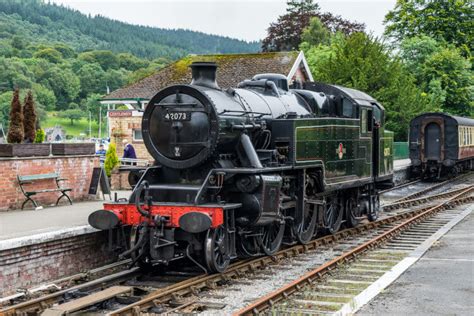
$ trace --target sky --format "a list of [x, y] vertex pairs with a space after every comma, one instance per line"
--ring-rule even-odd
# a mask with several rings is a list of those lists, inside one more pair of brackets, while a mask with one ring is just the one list
[[[248, 41], [257, 41], [263, 39], [266, 35], [266, 30], [271, 22], [276, 21], [279, 15], [285, 14], [286, 0], [171, 0], [49, 0], [56, 3], [62, 4], [87, 14], [95, 15], [99, 14], [114, 19], [133, 24], [137, 24], [170, 29], [182, 28], [241, 39]], [[381, 36], [384, 30], [383, 21], [385, 15], [394, 7], [396, 0], [318, 0], [322, 12], [330, 12], [347, 19], [365, 23], [368, 31], [377, 36]]]

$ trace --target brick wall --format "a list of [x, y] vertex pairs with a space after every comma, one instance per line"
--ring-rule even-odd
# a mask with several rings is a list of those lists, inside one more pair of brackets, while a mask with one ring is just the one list
[[28, 288], [34, 286], [67, 276], [86, 271], [96, 267], [101, 266], [116, 260], [116, 253], [110, 252], [107, 246], [107, 231], [101, 231], [99, 232], [84, 234], [68, 238], [41, 243], [0, 251], [0, 297], [14, 294], [16, 289], [21, 288]]
[[[20, 189], [17, 179], [17, 175], [30, 175], [55, 172], [60, 174], [60, 178], [66, 178], [69, 180], [63, 181], [63, 187], [71, 188], [73, 190], [68, 193], [73, 202], [90, 198], [88, 192], [93, 168], [99, 166], [99, 158], [92, 155], [90, 156], [58, 156], [48, 157], [8, 158], [0, 158], [0, 211], [15, 209], [19, 209], [25, 198]], [[55, 203], [60, 194], [57, 192], [40, 193], [32, 198], [40, 204], [38, 205], [48, 206]], [[30, 188], [36, 190], [50, 188], [55, 188], [55, 182], [53, 179], [35, 181], [31, 184], [25, 185], [25, 189]], [[67, 200], [63, 198], [59, 204], [66, 204]], [[32, 204], [29, 202], [24, 208], [31, 208]]]
[[109, 117], [109, 125], [111, 138], [117, 145], [117, 153], [119, 157], [123, 157], [123, 146], [122, 142], [125, 138], [132, 144], [135, 150], [138, 159], [145, 159], [151, 161], [152, 163], [153, 159], [147, 150], [142, 140], [133, 140], [133, 130], [136, 129], [141, 130], [142, 113], [133, 111], [135, 116], [119, 117]]
[[112, 171], [111, 178], [111, 189], [114, 190], [131, 190], [131, 187], [128, 181], [129, 171], [126, 171], [116, 169]]

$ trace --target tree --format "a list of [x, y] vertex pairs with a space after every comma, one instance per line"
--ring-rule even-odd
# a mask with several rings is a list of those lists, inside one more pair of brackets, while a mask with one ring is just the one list
[[449, 43], [453, 44], [461, 50], [465, 56], [469, 56], [472, 51], [474, 43], [474, 5], [472, 0], [444, 0], [440, 1], [424, 0], [397, 0], [395, 8], [386, 15], [385, 20], [386, 27], [385, 34], [399, 42], [407, 38], [413, 37], [423, 34], [430, 36], [437, 40], [444, 40]]
[[96, 51], [85, 52], [80, 54], [78, 58], [85, 61], [89, 63], [97, 63], [101, 66], [103, 70], [114, 69], [119, 69], [119, 60], [115, 54], [110, 51], [102, 50], [94, 50]]
[[104, 163], [104, 168], [108, 177], [112, 176], [111, 175], [112, 170], [119, 164], [119, 161], [118, 156], [116, 152], [116, 147], [115, 143], [110, 143], [106, 153], [106, 157]]
[[119, 67], [122, 68], [126, 69], [130, 71], [135, 71], [141, 68], [146, 68], [149, 64], [150, 63], [146, 60], [141, 59], [129, 53], [121, 53], [117, 55], [117, 56], [119, 63]]
[[444, 48], [441, 50], [431, 55], [425, 62], [423, 72], [423, 82], [430, 83], [435, 81], [439, 82], [441, 87], [446, 93], [445, 101], [442, 107], [444, 111], [463, 116], [472, 116], [474, 113], [474, 92], [473, 88], [474, 82], [474, 77], [471, 69], [471, 65], [469, 61], [463, 57], [457, 49]]
[[417, 114], [430, 110], [437, 110], [437, 106], [430, 103], [430, 98], [419, 89], [415, 83], [415, 79], [406, 69], [400, 60], [395, 59], [391, 56], [390, 51], [385, 45], [372, 37], [362, 33], [354, 33], [347, 37], [334, 35], [329, 46], [321, 45], [312, 47], [304, 53], [308, 56], [308, 63], [312, 71], [315, 81], [327, 82], [357, 89], [367, 93], [376, 99], [385, 107], [387, 116], [387, 128], [395, 132], [396, 140], [406, 140], [409, 121]]
[[63, 111], [62, 110], [59, 114], [59, 117], [70, 119], [71, 123], [71, 125], [74, 125], [74, 121], [82, 118], [85, 116], [84, 112], [80, 109], [76, 109], [70, 109]]
[[325, 45], [329, 44], [330, 40], [330, 33], [328, 29], [322, 24], [320, 19], [316, 17], [312, 17], [310, 20], [310, 23], [308, 27], [304, 29], [301, 38], [302, 41], [306, 43], [310, 46], [316, 46], [320, 44], [324, 44]]
[[339, 31], [348, 35], [357, 32], [361, 32], [365, 30], [365, 25], [360, 23], [345, 20], [339, 16], [332, 15], [331, 13], [321, 13], [317, 4], [312, 0], [305, 0], [301, 1], [289, 1], [286, 14], [280, 16], [276, 22], [271, 24], [267, 31], [267, 36], [262, 42], [262, 51], [285, 51], [298, 49], [301, 42], [302, 31], [310, 25], [311, 18], [318, 17], [323, 25], [332, 32]]
[[83, 98], [92, 93], [101, 92], [106, 92], [106, 82], [105, 73], [101, 67], [98, 63], [89, 63], [91, 64], [86, 64], [81, 67], [77, 73], [80, 81], [81, 87], [80, 96]]
[[42, 58], [47, 60], [52, 63], [56, 63], [54, 64], [61, 62], [62, 58], [62, 56], [60, 52], [53, 48], [44, 48], [46, 49], [42, 49], [33, 54], [34, 57], [37, 58]]
[[64, 67], [53, 66], [45, 72], [41, 79], [40, 83], [46, 87], [50, 88], [54, 92], [57, 102], [56, 110], [66, 109], [69, 102], [77, 97], [80, 91], [80, 81], [78, 77], [74, 74], [70, 68]]
[[52, 91], [45, 87], [40, 84], [35, 83], [32, 85], [33, 93], [34, 91], [34, 96], [39, 106], [43, 106], [46, 110], [51, 111], [55, 109], [56, 105], [56, 98], [53, 91]]
[[19, 90], [15, 89], [11, 103], [10, 117], [10, 121], [7, 139], [8, 143], [21, 143], [24, 137], [23, 122], [23, 111], [22, 106], [19, 99]]
[[83, 99], [81, 103], [81, 108], [85, 109], [86, 111], [90, 111], [92, 115], [92, 117], [95, 121], [99, 122], [99, 117], [101, 116], [103, 121], [106, 118], [104, 113], [101, 114], [103, 115], [99, 115], [99, 111], [101, 110], [101, 106], [100, 102], [101, 96], [100, 94], [90, 94], [87, 98]]
[[471, 65], [468, 59], [463, 57], [460, 51], [452, 45], [448, 45], [444, 42], [439, 42], [432, 38], [425, 35], [404, 39], [400, 46], [400, 56], [406, 65], [408, 70], [415, 76], [417, 85], [432, 98], [436, 98], [442, 110], [453, 114], [464, 115], [472, 115], [473, 99], [473, 91], [471, 87], [474, 83], [471, 69]]
[[23, 111], [24, 113], [24, 141], [30, 143], [34, 142], [36, 134], [36, 129], [37, 117], [35, 109], [35, 105], [32, 92], [33, 91], [29, 90], [25, 98]]

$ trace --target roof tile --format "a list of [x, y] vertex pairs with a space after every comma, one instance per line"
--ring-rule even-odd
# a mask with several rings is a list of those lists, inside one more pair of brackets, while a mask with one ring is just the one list
[[259, 53], [249, 54], [233, 54], [211, 55], [191, 55], [175, 62], [160, 70], [154, 74], [126, 87], [118, 89], [106, 96], [103, 100], [126, 99], [151, 99], [156, 92], [167, 86], [174, 84], [187, 84], [191, 82], [191, 73], [189, 66], [192, 62], [199, 61], [211, 61], [216, 62], [218, 66], [217, 73], [217, 83], [222, 88], [234, 87], [240, 82], [246, 79], [250, 79], [255, 75], [261, 73], [277, 73], [288, 75], [298, 56], [298, 52], [294, 51], [290, 52]]

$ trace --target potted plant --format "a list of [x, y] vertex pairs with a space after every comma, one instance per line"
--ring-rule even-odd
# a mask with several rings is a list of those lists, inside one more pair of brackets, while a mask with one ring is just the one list
[[36, 136], [36, 129], [35, 131], [37, 117], [36, 114], [34, 100], [31, 91], [29, 91], [25, 99], [25, 104], [23, 108], [20, 102], [19, 90], [15, 89], [12, 99], [10, 114], [10, 123], [7, 138], [8, 144], [0, 144], [0, 157], [7, 157], [49, 156], [50, 152], [50, 144], [34, 143]]

